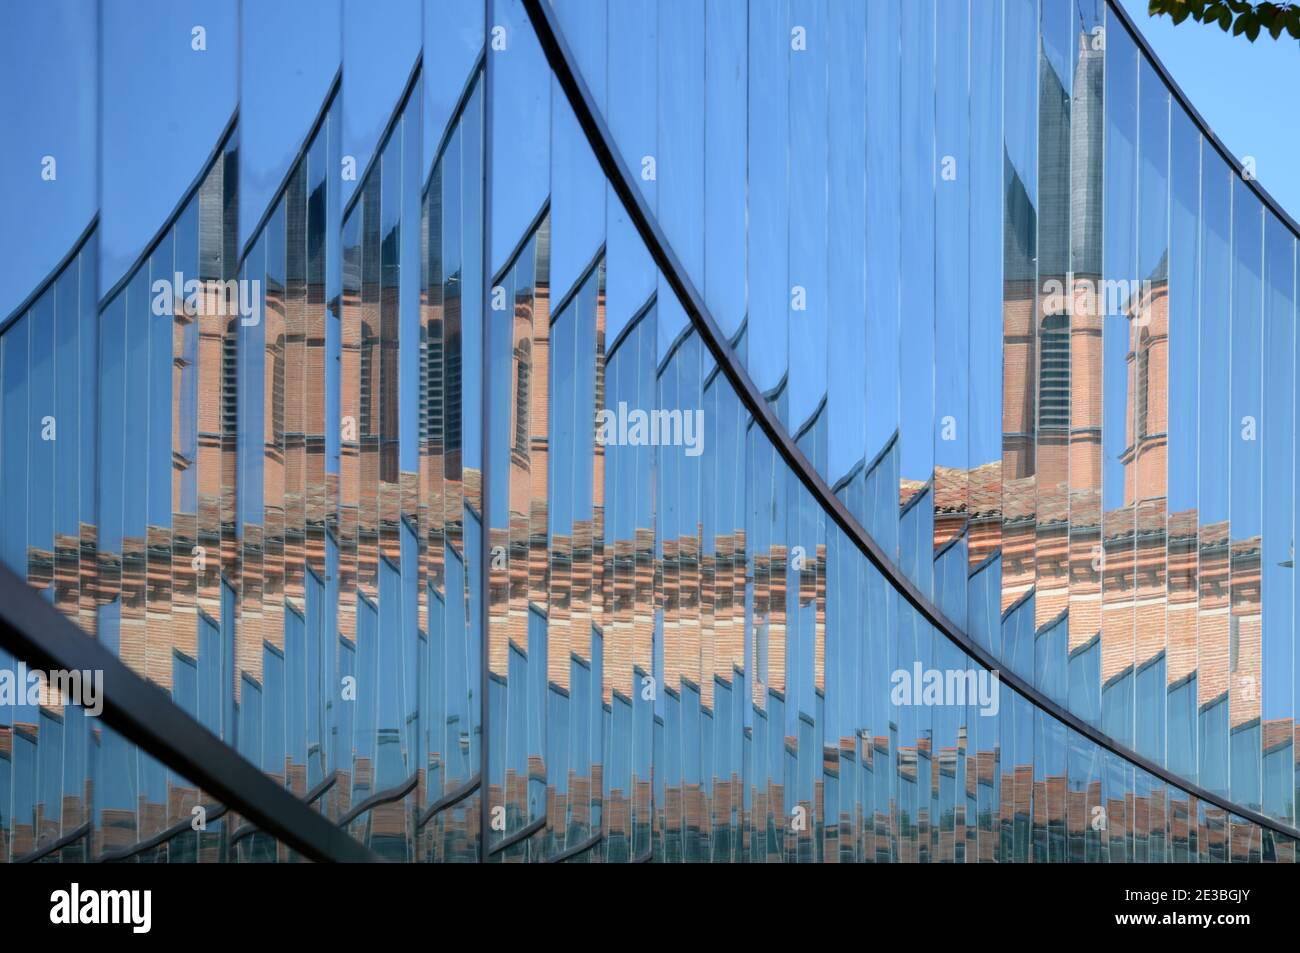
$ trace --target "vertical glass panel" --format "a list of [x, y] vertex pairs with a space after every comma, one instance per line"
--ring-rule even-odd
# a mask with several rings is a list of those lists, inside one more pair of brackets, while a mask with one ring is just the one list
[[[1201, 209], [1200, 362], [1198, 504], [1200, 531], [1197, 705], [1198, 719], [1198, 780], [1201, 786], [1225, 796], [1228, 790], [1227, 699], [1229, 676], [1225, 648], [1229, 637], [1228, 491], [1231, 438], [1229, 389], [1230, 323], [1230, 278], [1232, 174], [1212, 146], [1202, 142]], [[1208, 841], [1200, 841], [1201, 852], [1210, 850]]]
[[1031, 598], [1035, 577], [1035, 387], [1027, 372], [1034, 365], [1038, 192], [1037, 136], [1038, 40], [1039, 13], [1037, 0], [1010, 0], [1004, 5], [1003, 128], [1004, 139], [1003, 204], [1004, 213], [1002, 333], [1003, 342], [1001, 495], [1002, 499], [1001, 608], [1003, 612], [1025, 597]]
[[341, 64], [341, 0], [314, 3], [310, 0], [291, 0], [287, 3], [241, 7], [239, 38], [240, 124], [245, 143], [239, 154], [239, 247], [244, 247], [274, 201], [273, 188], [286, 179], [303, 138], [324, 102]]
[[[705, 7], [689, 0], [658, 0], [656, 39], [658, 65], [657, 117], [658, 137], [654, 171], [658, 181], [657, 217], [686, 274], [699, 287], [703, 282], [704, 224], [704, 157]], [[661, 276], [659, 284], [661, 304], [659, 328], [661, 358], [666, 358], [668, 351], [688, 324], [677, 300]]]
[[[1072, 0], [1042, 0], [1039, 13], [1041, 41], [1038, 60], [1038, 142], [1037, 169], [1039, 193], [1037, 251], [1037, 300], [1032, 314], [1035, 376], [1029, 390], [1036, 394], [1031, 428], [1036, 432], [1034, 470], [1034, 585], [1035, 671], [1040, 689], [1054, 684], [1064, 688], [1068, 618], [1068, 487], [1072, 324], [1064, 288], [1069, 278], [1072, 188], [1070, 162], [1073, 12]], [[1041, 848], [1046, 854], [1046, 816], [1034, 825], [1041, 830]]]
[[491, 22], [506, 36], [504, 47], [492, 56], [494, 100], [491, 109], [493, 152], [490, 166], [493, 186], [490, 266], [494, 274], [506, 264], [513, 248], [538, 213], [550, 190], [550, 74], [542, 51], [520, 0], [491, 0]]
[[[80, 599], [80, 519], [91, 522], [91, 514], [80, 512], [80, 485], [82, 481], [93, 482], [94, 472], [83, 472], [80, 457], [85, 431], [93, 431], [93, 421], [82, 419], [83, 389], [93, 386], [95, 375], [94, 365], [81, 369], [81, 317], [85, 304], [80, 299], [79, 255], [58, 278], [55, 287], [54, 345], [56, 389], [53, 412], [56, 422], [61, 420], [66, 440], [55, 443], [53, 498], [53, 573], [55, 604], [75, 621], [79, 621]], [[92, 456], [87, 462], [86, 471], [93, 471], [94, 461]]]
[[[896, 188], [867, 188], [867, 349], [873, 373], [866, 375], [867, 438], [866, 451], [868, 474], [872, 463], [886, 456], [897, 434], [901, 398], [898, 360], [893, 356], [900, 354], [900, 279], [901, 191]], [[901, 126], [899, 89], [902, 70], [898, 40], [902, 6], [900, 0], [888, 0], [873, 7], [867, 37], [867, 182], [899, 182], [901, 177]], [[895, 481], [891, 476], [883, 488], [889, 506], [878, 523], [868, 508], [866, 524], [891, 556], [896, 556], [896, 519], [892, 511]]]
[[139, 424], [150, 419], [148, 402], [150, 302], [147, 268], [141, 268], [132, 278], [125, 291], [124, 470], [122, 557], [122, 609], [120, 627], [120, 655], [141, 671], [144, 667], [147, 649], [146, 600], [147, 574], [147, 493], [149, 428]]
[[[1284, 779], [1288, 771], [1297, 775], [1294, 786], [1290, 789], [1293, 811], [1300, 809], [1300, 739], [1295, 739], [1293, 733], [1293, 746], [1296, 750], [1292, 766], [1280, 769]], [[1292, 678], [1293, 702], [1290, 710], [1293, 721], [1300, 718], [1295, 702], [1295, 688], [1300, 682], [1300, 652], [1296, 652], [1296, 640], [1293, 628], [1292, 641]], [[1300, 489], [1300, 440], [1293, 439], [1293, 458], [1292, 471], [1293, 489]], [[1291, 544], [1293, 548], [1300, 537], [1300, 506], [1295, 505], [1296, 498], [1293, 492], [1293, 508], [1291, 530]], [[1292, 421], [1300, 420], [1300, 382], [1297, 382], [1292, 410]], [[1294, 367], [1300, 371], [1300, 333], [1294, 333]], [[1300, 243], [1297, 243], [1295, 265], [1300, 268]], [[1300, 315], [1300, 301], [1298, 299], [1294, 313]], [[1296, 296], [1300, 299], [1300, 287], [1296, 287]], [[1294, 593], [1293, 598], [1300, 599], [1300, 593]]]
[[[560, 295], [566, 295], [582, 277], [604, 242], [606, 189], [597, 186], [603, 180], [594, 156], [558, 84], [552, 99], [554, 105], [551, 134], [552, 152], [550, 211], [552, 234], [551, 256], [555, 286]], [[604, 22], [593, 18], [589, 27], [578, 34], [592, 42], [604, 43]], [[587, 75], [589, 85], [602, 77]], [[603, 100], [603, 87], [592, 92]]]
[[420, 58], [422, 0], [400, 0], [370, 9], [363, 0], [341, 0], [342, 59], [347, 65], [342, 77], [342, 153], [354, 170], [352, 179], [344, 175], [341, 185], [341, 199], [346, 206], [365, 183], [362, 178], [377, 156], [394, 107], [402, 98]]
[[[4, 454], [0, 462], [0, 476], [6, 500], [26, 500], [28, 481], [28, 450], [32, 429], [29, 414], [29, 345], [31, 318], [25, 315], [10, 326], [2, 339], [3, 365], [0, 369], [0, 379], [3, 383], [3, 428]], [[27, 574], [27, 517], [24, 507], [6, 507], [3, 511], [3, 559], [10, 569], [25, 578]]]
[[979, 326], [979, 316], [972, 322], [969, 311], [971, 266], [970, 243], [972, 183], [969, 71], [970, 18], [964, 6], [942, 16], [936, 28], [935, 207], [934, 431], [932, 437], [934, 457], [933, 544], [936, 563], [943, 551], [950, 549], [943, 562], [952, 570], [941, 578], [936, 571], [933, 595], [942, 601], [947, 616], [963, 629], [967, 628], [966, 592], [969, 449], [971, 432], [969, 358], [972, 323]]
[[1294, 718], [1292, 638], [1291, 627], [1294, 610], [1293, 536], [1294, 502], [1291, 496], [1294, 460], [1295, 236], [1274, 216], [1266, 212], [1264, 233], [1263, 338], [1262, 506], [1266, 525], [1260, 553], [1261, 573], [1260, 726], [1262, 757], [1262, 812], [1286, 820], [1293, 818], [1294, 776]]
[[[725, 336], [731, 337], [740, 330], [746, 311], [746, 171], [747, 163], [748, 9], [745, 0], [729, 0], [705, 5], [704, 131], [704, 297], [714, 318]], [[844, 76], [842, 84], [830, 83], [831, 111], [844, 119], [831, 125], [831, 135], [859, 129], [864, 105], [837, 111], [835, 95], [862, 96], [863, 78], [851, 74]], [[831, 31], [832, 38], [860, 50], [863, 33], [862, 11], [843, 5], [830, 5], [831, 17], [845, 14], [860, 23], [845, 23], [842, 32]], [[865, 255], [849, 258], [860, 270]], [[845, 160], [864, 155], [861, 146]], [[830, 54], [833, 61], [837, 50], [833, 43]]]
[[[1001, 545], [1002, 461], [1002, 246], [981, 240], [979, 236], [1001, 232], [1004, 214], [1003, 187], [1004, 160], [1001, 77], [994, 71], [973, 68], [970, 72], [970, 170], [968, 370], [968, 540], [969, 574], [967, 623], [970, 634], [984, 647], [992, 649], [999, 629], [1001, 560], [996, 555]], [[991, 62], [1002, 62], [1003, 4], [972, 4], [970, 11], [970, 48], [985, 51]], [[883, 411], [870, 410], [869, 418]]]
[[1196, 779], [1198, 547], [1197, 495], [1200, 325], [1200, 134], [1183, 108], [1177, 107], [1171, 110], [1170, 181], [1170, 238], [1168, 320], [1169, 386], [1168, 409], [1167, 637], [1167, 767], [1185, 778]]
[[1112, 15], [1106, 35], [1106, 60], [1103, 290], [1114, 292], [1103, 296], [1102, 510], [1101, 722], [1104, 731], [1127, 745], [1134, 739], [1134, 706], [1135, 472], [1132, 461], [1134, 406], [1130, 375], [1132, 318], [1139, 300], [1136, 290], [1138, 95], [1137, 77], [1139, 64], [1133, 39]]
[[[849, 4], [829, 5], [827, 72], [828, 120], [828, 230], [827, 235], [828, 321], [833, 321], [833, 346], [827, 346], [828, 480], [841, 481], [865, 461], [867, 404], [863, 369], [867, 362], [867, 215], [868, 191], [866, 178], [867, 132], [866, 48], [867, 14], [865, 8]], [[861, 504], [851, 506], [862, 521]]]
[[1263, 530], [1261, 505], [1263, 448], [1261, 419], [1263, 415], [1263, 208], [1246, 182], [1234, 178], [1232, 246], [1233, 250], [1230, 388], [1230, 537], [1231, 607], [1227, 631], [1231, 775], [1229, 792], [1233, 800], [1256, 809], [1260, 807], [1261, 552]]
[[[608, 62], [618, 66], [608, 72], [607, 111], [611, 135], [622, 151], [629, 168], [640, 171], [635, 180], [650, 208], [656, 207], [658, 185], [653, 171], [658, 141], [658, 77], [658, 3], [607, 3], [608, 31]], [[606, 200], [608, 273], [609, 327], [611, 335], [616, 335], [639, 314], [656, 288], [657, 274], [648, 253], [617, 198], [610, 192]]]
[[[104, 8], [100, 17], [99, 102], [116, 106], [105, 110], [99, 129], [101, 268], [99, 286], [105, 296], [123, 280], [176, 209], [233, 117], [238, 104], [239, 7], [214, 0], [203, 0], [189, 8], [157, 3], [144, 10], [116, 6]], [[162, 115], [184, 117], [184, 135], [163, 135], [155, 118]], [[200, 39], [192, 32], [196, 24], [203, 26], [201, 54], [194, 46]], [[143, 102], [149, 108], [125, 108]]]
[[[24, 560], [27, 580], [50, 601], [54, 602], [53, 575], [55, 503], [54, 487], [57, 440], [55, 338], [55, 289], [49, 289], [37, 300], [29, 313], [27, 418], [25, 428], [29, 445], [26, 499], [27, 507], [27, 549]], [[72, 437], [70, 428], [66, 436]]]
[[1150, 62], [1142, 57], [1139, 68], [1139, 131], [1136, 301], [1130, 317], [1130, 345], [1133, 381], [1130, 395], [1133, 405], [1132, 461], [1127, 466], [1135, 471], [1134, 484], [1136, 549], [1135, 556], [1135, 743], [1136, 751], [1158, 763], [1165, 756], [1167, 707], [1163, 696], [1166, 679], [1166, 532], [1169, 413], [1169, 197], [1170, 127], [1168, 90]]
[[464, 91], [474, 80], [475, 64], [483, 49], [484, 14], [485, 0], [459, 0], [455, 2], [440, 0], [422, 0], [424, 51], [422, 65], [423, 103], [423, 163], [419, 177], [424, 178], [430, 173], [439, 148], [455, 119]]
[[825, 5], [813, 4], [791, 8], [791, 51], [789, 61], [789, 257], [790, 307], [788, 322], [789, 370], [789, 419], [792, 432], [802, 430], [826, 399], [828, 312], [827, 204], [833, 200], [828, 190], [828, 26]]
[[1102, 428], [1104, 306], [1102, 296], [1105, 127], [1105, 12], [1101, 0], [1078, 0], [1078, 24], [1072, 36], [1074, 69], [1071, 102], [1070, 178], [1072, 201], [1070, 212], [1070, 258], [1072, 277], [1067, 283], [1070, 318], [1069, 373], [1070, 394], [1069, 485], [1069, 708], [1091, 724], [1100, 724], [1102, 602], [1101, 598]]
[[[931, 593], [933, 520], [932, 487], [934, 460], [935, 392], [935, 208], [937, 175], [935, 149], [935, 44], [936, 14], [933, 0], [903, 3], [900, 35], [902, 68], [900, 92], [902, 123], [900, 180], [902, 227], [900, 240], [903, 331], [900, 340], [900, 506], [905, 506], [923, 492], [931, 498], [919, 503], [916, 515], [918, 540], [925, 540], [924, 558], [918, 558], [909, 573], [926, 595]], [[904, 553], [904, 569], [910, 568]]]
[[764, 344], [747, 350], [748, 370], [758, 388], [771, 402], [785, 383], [788, 369], [787, 321], [793, 293], [788, 280], [789, 252], [789, 58], [791, 54], [790, 14], [786, 0], [751, 5], [749, 28], [749, 76], [748, 257], [751, 264], [748, 277], [748, 336]]

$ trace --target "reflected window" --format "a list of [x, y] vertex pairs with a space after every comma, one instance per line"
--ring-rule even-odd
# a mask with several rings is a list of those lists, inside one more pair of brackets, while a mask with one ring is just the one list
[[520, 341], [515, 349], [516, 367], [516, 391], [514, 436], [513, 445], [515, 450], [521, 453], [526, 453], [528, 448], [529, 424], [529, 385], [531, 361], [531, 343], [525, 339]]
[[1061, 431], [1068, 430], [1070, 419], [1070, 327], [1068, 313], [1047, 316], [1042, 323], [1040, 339], [1039, 398], [1039, 430]]
[[1150, 403], [1149, 390], [1151, 346], [1150, 336], [1144, 331], [1138, 348], [1137, 363], [1136, 399], [1137, 411], [1137, 434], [1139, 439], [1146, 437], [1148, 433]]

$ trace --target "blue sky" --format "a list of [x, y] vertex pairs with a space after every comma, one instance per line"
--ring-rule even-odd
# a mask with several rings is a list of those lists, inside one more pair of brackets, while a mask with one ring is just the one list
[[1215, 26], [1207, 26], [1188, 19], [1176, 28], [1167, 17], [1150, 17], [1147, 12], [1147, 0], [1122, 0], [1122, 4], [1184, 93], [1229, 150], [1239, 159], [1249, 155], [1255, 158], [1257, 179], [1293, 218], [1300, 219], [1300, 106], [1300, 43], [1284, 34], [1276, 42], [1264, 32], [1253, 44], [1243, 36], [1234, 37]]

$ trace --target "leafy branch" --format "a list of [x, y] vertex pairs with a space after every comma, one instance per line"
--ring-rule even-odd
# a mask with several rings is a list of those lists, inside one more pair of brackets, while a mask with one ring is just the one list
[[1245, 0], [1149, 0], [1148, 12], [1153, 16], [1169, 16], [1176, 26], [1189, 18], [1203, 24], [1216, 24], [1225, 32], [1231, 31], [1234, 36], [1245, 35], [1252, 43], [1264, 29], [1276, 41], [1285, 30], [1292, 38], [1300, 39], [1300, 6], [1293, 2], [1264, 2], [1252, 3]]

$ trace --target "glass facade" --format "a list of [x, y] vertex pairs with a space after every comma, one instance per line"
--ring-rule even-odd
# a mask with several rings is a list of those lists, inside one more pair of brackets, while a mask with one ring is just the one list
[[[234, 112], [207, 141], [207, 160], [178, 174], [173, 212], [140, 245], [121, 139], [139, 103], [52, 87], [49, 113], [102, 124], [103, 203], [72, 250], [0, 325], [0, 560], [61, 613], [297, 801], [379, 857], [397, 861], [996, 862], [1296, 861], [1297, 826], [1296, 375], [1296, 227], [1201, 123], [1119, 8], [1106, 0], [644, 0], [404, 0], [373, 11], [359, 0], [336, 0], [311, 13], [333, 41], [319, 84], [278, 85], [321, 51], [300, 42], [267, 59], [277, 21], [263, 12], [209, 33], [155, 31], [200, 56], [244, 55]], [[109, 728], [54, 684], [0, 644], [0, 860], [293, 861], [302, 853], [208, 794], [143, 736]], [[125, 57], [109, 17], [98, 38], [104, 71]], [[127, 97], [151, 78], [145, 63], [112, 89]], [[213, 75], [204, 96], [223, 105], [231, 78]], [[229, 4], [205, 0], [214, 25], [230, 19]]]

